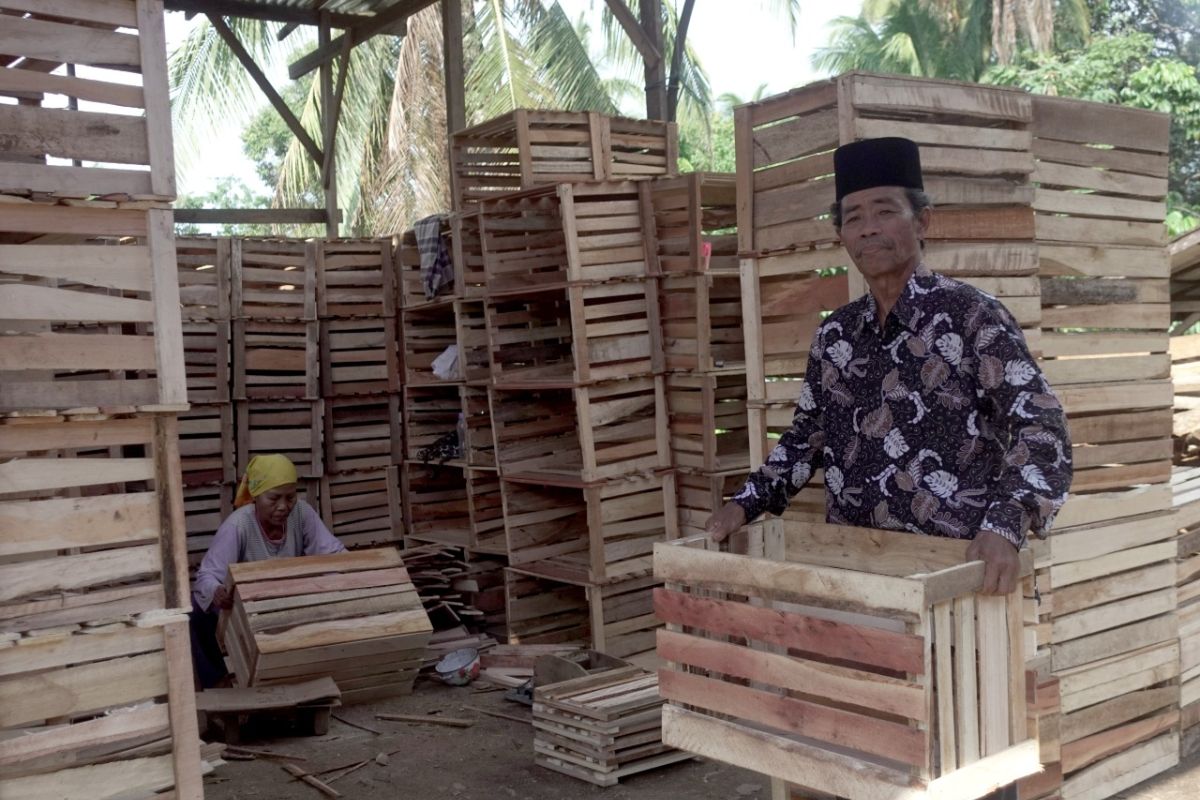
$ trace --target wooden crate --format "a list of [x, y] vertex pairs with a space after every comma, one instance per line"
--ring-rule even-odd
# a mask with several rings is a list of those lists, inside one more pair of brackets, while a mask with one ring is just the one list
[[738, 272], [712, 272], [697, 274], [671, 275], [660, 278], [659, 294], [665, 365], [666, 370], [709, 372], [728, 370], [745, 372], [745, 357], [740, 278]]
[[461, 389], [462, 405], [466, 434], [466, 451], [464, 455], [468, 463], [473, 466], [495, 469], [497, 465], [495, 449], [495, 439], [493, 427], [489, 393], [486, 385], [462, 384]]
[[185, 487], [216, 483], [232, 483], [236, 480], [233, 407], [230, 403], [210, 405], [194, 405], [178, 415], [178, 431], [182, 478]]
[[283, 239], [234, 238], [231, 243], [231, 306], [234, 319], [308, 321], [317, 320], [317, 287], [316, 264], [321, 242]]
[[232, 317], [231, 297], [232, 265], [232, 240], [227, 237], [192, 236], [175, 238], [176, 254], [182, 320], [198, 322], [229, 321]]
[[[403, 309], [401, 315], [401, 336], [403, 344], [404, 383], [410, 385], [436, 385], [454, 381], [486, 379], [489, 374], [487, 334], [482, 301], [441, 300]], [[453, 377], [444, 380], [433, 373], [433, 362], [451, 346], [457, 347], [457, 368], [452, 371]]]
[[[172, 216], [169, 208], [138, 209], [57, 205], [19, 201], [7, 205], [0, 231], [15, 234], [8, 241], [24, 242], [46, 234], [59, 244], [7, 244], [0, 246], [0, 317], [5, 319], [5, 335], [0, 336], [0, 411], [134, 406], [180, 408], [187, 402], [178, 286], [172, 230]], [[118, 239], [125, 236], [144, 238], [145, 244], [117, 246]]]
[[[160, 0], [123, 0], [101, 4], [78, 1], [39, 3], [22, 0], [11, 9], [18, 13], [6, 22], [4, 51], [14, 61], [25, 60], [0, 79], [0, 93], [19, 100], [0, 109], [0, 127], [6, 131], [6, 159], [0, 190], [6, 193], [37, 193], [69, 198], [112, 196], [171, 201], [176, 193], [163, 12]], [[61, 94], [89, 102], [84, 108], [40, 108], [42, 94]], [[50, 67], [64, 63], [97, 67], [84, 77], [50, 74]], [[141, 74], [141, 85], [128, 85], [118, 73]], [[93, 103], [126, 109], [120, 113], [99, 109]], [[20, 12], [35, 12], [36, 16], [24, 17]]]
[[441, 288], [435, 297], [426, 297], [421, 274], [420, 252], [416, 242], [415, 230], [405, 231], [399, 238], [395, 256], [400, 305], [404, 308], [415, 308], [427, 303], [455, 299], [478, 299], [483, 297], [485, 280], [479, 231], [478, 211], [452, 214], [442, 222], [441, 237], [453, 269], [453, 283]]
[[1193, 463], [1200, 454], [1200, 334], [1183, 334], [1169, 337], [1169, 352], [1171, 360], [1171, 378], [1174, 392], [1173, 405], [1172, 432], [1174, 460], [1176, 464]]
[[1072, 492], [1098, 491], [1169, 480], [1171, 463], [1169, 414], [1141, 412], [1145, 409], [1170, 408], [1170, 361], [1167, 330], [1170, 324], [1169, 266], [1163, 230], [1169, 127], [1165, 114], [1058, 98], [1033, 96], [1033, 150], [1037, 157], [1035, 206], [1043, 307], [1042, 332], [1043, 369], [1067, 406], [1076, 458]]
[[380, 395], [371, 397], [331, 398], [324, 401], [324, 465], [328, 472], [348, 472], [358, 470], [379, 470], [402, 462], [404, 457], [399, 395]]
[[461, 433], [464, 423], [461, 417], [463, 411], [459, 384], [440, 386], [405, 385], [403, 393], [403, 424], [406, 458], [414, 462], [449, 463], [460, 466], [465, 462], [461, 447]]
[[456, 210], [463, 211], [482, 200], [535, 186], [573, 182], [624, 180], [677, 174], [678, 134], [674, 123], [630, 119], [589, 112], [546, 111], [520, 109], [453, 134], [451, 142], [451, 168]]
[[644, 471], [667, 468], [670, 462], [663, 378], [644, 377], [568, 389], [519, 390], [492, 388], [493, 422], [499, 468], [505, 476], [527, 475], [590, 482]]
[[516, 388], [581, 384], [660, 372], [664, 369], [656, 280], [640, 280], [522, 292], [521, 297], [489, 297], [486, 307], [492, 381], [497, 385]]
[[[433, 630], [396, 548], [380, 549], [231, 565], [234, 608], [222, 615], [225, 646], [239, 683], [244, 686], [276, 685], [325, 676], [332, 677], [341, 689], [343, 703], [355, 703], [411, 693], [421, 656]], [[324, 595], [319, 603], [312, 605], [312, 593]]]
[[358, 240], [329, 240], [317, 242], [315, 271], [317, 280], [317, 313], [320, 318], [391, 317], [396, 316], [397, 302], [396, 271], [392, 264], [392, 245], [389, 238]]
[[739, 267], [737, 255], [736, 175], [724, 173], [689, 173], [675, 178], [655, 179], [651, 185], [651, 198], [655, 229], [658, 275], [669, 275], [707, 273], [737, 275]]
[[172, 797], [200, 800], [203, 796], [202, 767], [186, 616], [172, 616], [165, 624], [114, 622], [83, 628], [76, 624], [50, 632], [29, 632], [0, 651], [0, 760], [6, 767], [0, 778], [0, 796], [16, 798], [49, 797], [152, 797], [173, 787]]
[[519, 568], [507, 568], [506, 573], [506, 609], [510, 644], [566, 643], [584, 646], [646, 666], [655, 665], [653, 648], [657, 629], [663, 624], [654, 614], [653, 591], [661, 582], [648, 574], [603, 584], [566, 583], [532, 571]]
[[196, 570], [211, 544], [217, 530], [221, 524], [234, 510], [233, 503], [236, 492], [236, 486], [232, 484], [208, 484], [182, 488], [182, 492], [187, 540], [188, 569]]
[[378, 318], [326, 319], [320, 322], [320, 373], [323, 398], [398, 392], [401, 384], [396, 322], [391, 316]]
[[239, 319], [232, 323], [233, 398], [237, 400], [276, 399], [317, 399], [321, 396], [320, 371], [319, 322], [249, 320]]
[[[706, 550], [703, 537], [662, 544], [655, 547], [655, 576], [668, 585], [655, 593], [655, 610], [669, 628], [658, 635], [658, 656], [672, 665], [658, 674], [664, 699], [663, 740], [666, 744], [816, 790], [851, 798], [937, 797], [976, 798], [1038, 770], [1038, 744], [1026, 732], [1022, 589], [1001, 597], [976, 595], [983, 578], [983, 564], [964, 563], [967, 541], [770, 520], [764, 526], [770, 560]], [[1022, 576], [1032, 573], [1032, 558], [1022, 556]]]
[[14, 418], [0, 425], [0, 559], [0, 631], [22, 631], [122, 618], [165, 608], [190, 609], [176, 419], [169, 415], [108, 418], [92, 415], [85, 419]]
[[402, 542], [404, 529], [399, 466], [386, 467], [339, 474], [328, 473], [321, 478], [320, 505], [321, 515], [326, 525], [348, 549]]
[[230, 399], [232, 381], [230, 360], [231, 324], [227, 321], [186, 321], [182, 323], [183, 343], [183, 354], [186, 377], [188, 402], [206, 404], [227, 403]]
[[666, 399], [669, 418], [673, 464], [676, 468], [708, 473], [742, 469], [743, 473], [750, 465], [749, 441], [745, 373], [734, 372], [715, 374], [673, 374], [666, 377]]
[[1035, 669], [1032, 664], [1026, 673], [1027, 696], [1026, 715], [1027, 728], [1031, 738], [1037, 739], [1039, 746], [1039, 759], [1043, 766], [1043, 771], [1023, 778], [1018, 783], [1019, 797], [1029, 800], [1049, 800], [1061, 796], [1063, 777], [1060, 734], [1061, 720], [1061, 694], [1058, 678], [1047, 675], [1042, 661]]
[[470, 531], [470, 547], [475, 551], [507, 555], [507, 544], [505, 534], [505, 519], [500, 477], [495, 469], [470, 467], [466, 470], [467, 480], [467, 494]]
[[[1034, 242], [1031, 135], [1032, 110], [1029, 96], [1020, 90], [904, 77], [850, 73], [739, 108], [735, 120], [740, 205], [738, 223], [739, 249], [744, 255], [742, 269], [750, 400], [765, 402], [781, 401], [771, 377], [801, 377], [809, 344], [821, 311], [837, 307], [865, 289], [826, 216], [835, 198], [832, 151], [838, 146], [862, 138], [905, 135], [920, 146], [926, 190], [937, 206], [925, 249], [925, 262], [934, 270], [971, 282], [982, 277], [992, 291], [1000, 283], [1032, 276], [1037, 272], [1037, 249]], [[1012, 298], [1030, 298], [1028, 280], [1003, 293]], [[1022, 316], [1032, 316], [1037, 304], [1024, 299]], [[1032, 319], [1026, 323], [1031, 340], [1038, 327]], [[830, 273], [849, 267], [847, 278]]]
[[655, 673], [627, 664], [587, 673], [580, 667], [581, 676], [537, 686], [534, 691], [533, 719], [535, 763], [552, 770], [601, 786], [614, 786], [624, 777], [691, 758], [690, 754], [663, 745], [661, 738], [661, 710], [663, 702], [658, 692], [658, 679]]
[[300, 478], [320, 477], [324, 471], [322, 434], [324, 414], [324, 401], [301, 401], [281, 402], [252, 400], [235, 403], [235, 413], [237, 428], [237, 475], [243, 475], [250, 459], [256, 455], [278, 453], [285, 455], [295, 464]]
[[1197, 495], [1200, 488], [1200, 475], [1195, 468], [1177, 469], [1173, 484], [1175, 499], [1175, 523], [1181, 531], [1177, 539], [1176, 572], [1177, 614], [1179, 625], [1180, 667], [1181, 754], [1184, 759], [1192, 754], [1200, 744], [1200, 675], [1200, 499]]
[[653, 226], [647, 220], [650, 203], [648, 185], [626, 182], [589, 185], [560, 184], [508, 195], [482, 203], [479, 222], [488, 295], [520, 293], [526, 290], [579, 283], [643, 278], [656, 273], [657, 256]]
[[665, 502], [662, 475], [642, 475], [596, 483], [513, 478], [506, 473], [501, 482], [509, 564], [513, 567], [564, 582], [584, 584], [606, 583], [650, 570], [654, 543], [666, 539]]
[[429, 464], [409, 460], [402, 467], [402, 499], [405, 522], [406, 542], [446, 544], [456, 546], [468, 546], [471, 542], [471, 528], [468, 495], [467, 472], [462, 466]]

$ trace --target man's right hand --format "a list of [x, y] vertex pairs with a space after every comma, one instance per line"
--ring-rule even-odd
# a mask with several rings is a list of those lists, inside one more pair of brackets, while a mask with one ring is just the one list
[[705, 527], [706, 532], [714, 542], [720, 542], [746, 524], [745, 510], [737, 502], [729, 501], [722, 508], [709, 517]]
[[214, 592], [212, 602], [212, 608], [217, 609], [229, 609], [232, 605], [232, 597], [227, 587], [223, 585], [219, 585]]

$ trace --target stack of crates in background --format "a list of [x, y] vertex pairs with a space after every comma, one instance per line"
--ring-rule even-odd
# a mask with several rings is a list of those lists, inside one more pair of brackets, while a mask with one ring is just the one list
[[1038, 581], [1044, 607], [1049, 608], [1048, 645], [1061, 692], [1061, 798], [1110, 796], [1176, 764], [1179, 758], [1181, 629], [1177, 606], [1177, 517], [1171, 513], [1172, 393], [1167, 331], [1170, 323], [1169, 270], [1164, 230], [1169, 120], [1159, 113], [1058, 98], [1032, 96], [1036, 225], [1043, 299], [1042, 338], [1043, 367], [1067, 412], [1073, 448], [1073, 494], [1060, 514], [1049, 542], [1049, 581]]
[[655, 179], [651, 187], [651, 205], [658, 255], [652, 271], [658, 280], [673, 472], [667, 476], [667, 503], [674, 508], [681, 537], [703, 532], [706, 519], [740, 487], [750, 466], [745, 359], [736, 227], [736, 180], [733, 174], [694, 173], [674, 178]]
[[[3, 94], [19, 101], [0, 104], [0, 126], [5, 132], [0, 174], [4, 212], [0, 220], [0, 764], [0, 797], [151, 795], [161, 791], [181, 800], [198, 800], [204, 795], [186, 614], [189, 608], [177, 414], [187, 409], [183, 339], [170, 205], [176, 194], [162, 3], [158, 0], [121, 0], [115, 2], [38, 4], [36, 15], [5, 16], [6, 62]], [[76, 108], [42, 105], [44, 94], [82, 99]], [[86, 80], [60, 65], [90, 67]], [[128, 85], [131, 72], [142, 85]]]
[[398, 342], [397, 292], [392, 239], [318, 241], [314, 243], [320, 362], [320, 394], [323, 406], [324, 469], [320, 477], [320, 512], [326, 524], [349, 549], [401, 542], [403, 526], [400, 471], [403, 455], [401, 416], [401, 373]]

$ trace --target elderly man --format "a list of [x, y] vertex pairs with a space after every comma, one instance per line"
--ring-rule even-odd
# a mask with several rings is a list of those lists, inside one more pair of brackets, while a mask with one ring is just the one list
[[836, 202], [831, 212], [842, 242], [870, 291], [832, 313], [816, 330], [792, 426], [732, 500], [709, 518], [706, 531], [718, 541], [766, 511], [779, 515], [819, 466], [825, 469], [827, 518], [832, 523], [972, 539], [967, 558], [985, 562], [984, 592], [1003, 594], [1016, 588], [1018, 553], [1028, 530], [1045, 537], [1067, 494], [1071, 478], [1070, 445], [1062, 407], [1027, 348], [1019, 327], [999, 301], [971, 286], [931, 272], [923, 262], [924, 237], [934, 214], [923, 189], [918, 147], [908, 139], [886, 138], [849, 143], [835, 151]]

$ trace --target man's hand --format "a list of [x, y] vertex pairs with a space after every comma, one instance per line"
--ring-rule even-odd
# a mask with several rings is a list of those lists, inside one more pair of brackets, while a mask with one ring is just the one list
[[706, 532], [714, 542], [720, 542], [746, 524], [745, 510], [737, 503], [730, 500], [722, 508], [710, 516], [706, 524]]
[[981, 593], [988, 595], [1006, 595], [1016, 588], [1020, 567], [1017, 551], [1013, 544], [999, 534], [992, 531], [982, 530], [976, 536], [967, 549], [966, 557], [968, 561], [982, 560], [985, 565], [984, 579]]
[[212, 608], [221, 609], [229, 609], [232, 605], [232, 597], [227, 587], [223, 585], [219, 585], [214, 592], [212, 602]]

